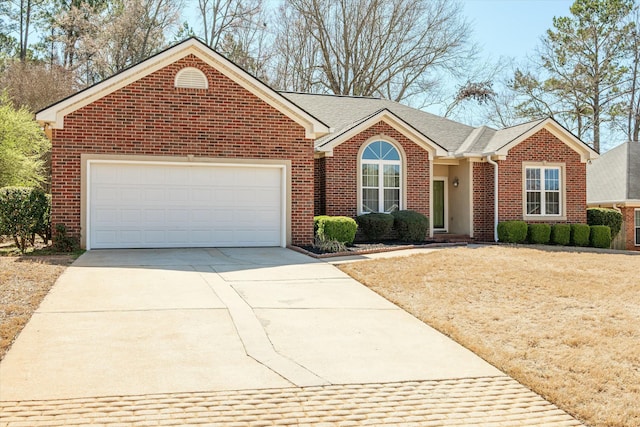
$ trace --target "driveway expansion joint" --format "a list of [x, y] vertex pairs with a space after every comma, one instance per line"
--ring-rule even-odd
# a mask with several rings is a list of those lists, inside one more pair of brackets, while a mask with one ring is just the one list
[[296, 386], [328, 385], [329, 382], [299, 364], [277, 352], [252, 308], [236, 291], [228, 282], [218, 280], [218, 274], [204, 271], [200, 274], [221, 301], [226, 305], [239, 337], [243, 344], [247, 355], [279, 375]]

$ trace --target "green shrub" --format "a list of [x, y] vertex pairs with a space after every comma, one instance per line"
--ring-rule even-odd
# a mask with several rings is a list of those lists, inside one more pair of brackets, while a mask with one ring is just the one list
[[69, 235], [66, 227], [64, 224], [58, 223], [56, 226], [56, 232], [53, 238], [53, 246], [57, 251], [64, 252], [73, 252], [79, 248], [79, 240], [77, 236]]
[[587, 211], [587, 224], [591, 226], [596, 225], [604, 225], [610, 227], [612, 240], [618, 234], [621, 228], [623, 220], [622, 214], [616, 210], [605, 208], [589, 208]]
[[388, 214], [380, 213], [371, 213], [365, 214], [356, 217], [356, 221], [358, 226], [362, 231], [367, 239], [373, 241], [382, 240], [392, 230], [394, 223], [394, 217]]
[[11, 236], [19, 250], [24, 253], [29, 244], [34, 245], [36, 234], [42, 236], [46, 244], [50, 235], [50, 199], [41, 189], [26, 187], [5, 187], [0, 190], [0, 234]]
[[574, 246], [589, 246], [590, 226], [586, 224], [571, 224], [570, 243]]
[[393, 226], [397, 232], [398, 237], [401, 241], [410, 242], [424, 241], [426, 237], [429, 226], [429, 221], [426, 216], [418, 212], [410, 210], [401, 210], [390, 213], [394, 220]]
[[511, 243], [521, 243], [525, 241], [527, 237], [528, 229], [527, 224], [523, 221], [506, 221], [498, 223], [497, 229], [498, 235], [498, 239], [500, 242]]
[[550, 239], [553, 244], [565, 246], [569, 244], [571, 235], [571, 226], [568, 224], [554, 224], [551, 228], [551, 234]]
[[609, 248], [611, 245], [611, 231], [610, 227], [603, 225], [591, 225], [590, 228], [590, 246], [598, 248]]
[[314, 218], [314, 227], [316, 231], [316, 236], [320, 239], [326, 241], [334, 240], [346, 244], [350, 244], [354, 241], [358, 225], [354, 219], [343, 216], [318, 216]]
[[551, 230], [551, 225], [546, 224], [533, 223], [528, 225], [527, 241], [532, 244], [548, 244], [550, 240]]

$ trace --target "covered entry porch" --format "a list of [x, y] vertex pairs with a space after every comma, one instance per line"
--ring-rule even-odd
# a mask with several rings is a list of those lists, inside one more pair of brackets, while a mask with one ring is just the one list
[[432, 221], [434, 236], [436, 240], [446, 237], [450, 237], [458, 239], [473, 238], [473, 170], [471, 162], [466, 159], [436, 159], [433, 164], [432, 201]]

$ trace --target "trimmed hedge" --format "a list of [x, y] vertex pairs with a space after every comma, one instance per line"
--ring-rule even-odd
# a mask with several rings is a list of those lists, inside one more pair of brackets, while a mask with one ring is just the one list
[[546, 224], [533, 223], [528, 225], [527, 241], [533, 244], [547, 244], [550, 242], [551, 230], [551, 225]]
[[612, 239], [611, 235], [612, 233], [610, 227], [605, 225], [591, 225], [590, 228], [590, 246], [598, 248], [609, 248], [611, 244]]
[[46, 244], [51, 235], [50, 210], [51, 199], [40, 188], [22, 187], [5, 187], [0, 189], [0, 234], [11, 236], [19, 250], [24, 253], [27, 246], [35, 243], [36, 234], [41, 236]]
[[354, 241], [358, 225], [354, 219], [343, 216], [328, 216], [324, 215], [314, 217], [314, 229], [318, 238], [323, 241], [336, 241], [345, 244], [350, 244]]
[[598, 225], [610, 226], [611, 236], [612, 240], [620, 231], [623, 220], [622, 214], [616, 210], [605, 208], [587, 208], [587, 224], [591, 226]]
[[586, 224], [571, 224], [570, 244], [574, 246], [580, 246], [582, 247], [589, 246], [590, 242], [590, 226]]
[[555, 224], [551, 226], [551, 231], [550, 240], [552, 244], [565, 246], [570, 243], [571, 231], [571, 226], [568, 224]]
[[388, 214], [380, 213], [370, 213], [357, 216], [355, 220], [358, 226], [368, 240], [375, 241], [383, 239], [392, 230], [394, 223], [394, 217]]
[[498, 235], [498, 239], [500, 242], [511, 243], [521, 243], [525, 241], [527, 237], [528, 231], [528, 227], [525, 221], [505, 221], [498, 223], [497, 229]]
[[410, 242], [424, 241], [426, 237], [429, 226], [429, 221], [426, 216], [418, 212], [410, 210], [401, 210], [390, 213], [394, 220], [394, 227], [398, 233], [398, 237], [401, 241]]

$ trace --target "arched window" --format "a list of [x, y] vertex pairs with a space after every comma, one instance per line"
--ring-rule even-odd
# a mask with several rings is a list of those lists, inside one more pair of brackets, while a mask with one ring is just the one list
[[368, 144], [361, 153], [361, 205], [359, 209], [361, 213], [378, 212], [392, 212], [400, 209], [401, 203], [401, 159], [399, 151], [391, 143], [384, 141], [375, 141]]

